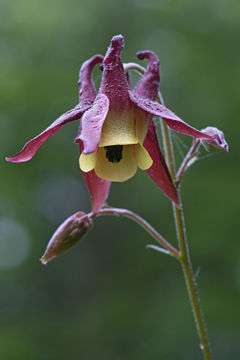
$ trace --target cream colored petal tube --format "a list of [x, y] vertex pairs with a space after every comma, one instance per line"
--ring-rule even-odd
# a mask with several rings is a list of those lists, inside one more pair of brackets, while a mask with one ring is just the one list
[[110, 110], [105, 121], [102, 129], [101, 138], [99, 146], [102, 147], [106, 146], [134, 144], [138, 143], [138, 138], [137, 140], [133, 111], [130, 107], [130, 110], [119, 113], [115, 113]]

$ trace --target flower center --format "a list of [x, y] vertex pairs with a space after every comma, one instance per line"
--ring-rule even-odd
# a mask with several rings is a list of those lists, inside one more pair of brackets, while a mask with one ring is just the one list
[[123, 145], [115, 145], [113, 146], [105, 146], [104, 149], [106, 149], [106, 158], [107, 158], [109, 162], [115, 163], [119, 163], [122, 158]]

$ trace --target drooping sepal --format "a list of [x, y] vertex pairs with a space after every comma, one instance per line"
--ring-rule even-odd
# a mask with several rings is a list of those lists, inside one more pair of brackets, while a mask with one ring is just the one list
[[21, 162], [25, 162], [31, 159], [35, 154], [40, 147], [46, 140], [57, 132], [61, 127], [67, 123], [77, 119], [80, 119], [83, 113], [88, 109], [89, 109], [90, 105], [82, 105], [78, 104], [76, 107], [68, 111], [62, 115], [49, 126], [48, 128], [25, 144], [21, 151], [14, 155], [6, 158], [7, 161], [15, 163]]
[[65, 220], [58, 228], [53, 235], [49, 242], [42, 258], [40, 259], [43, 264], [47, 264], [51, 260], [63, 253], [72, 247], [84, 237], [88, 231], [92, 228], [93, 224], [92, 220], [88, 216], [88, 215], [82, 212], [77, 212]]
[[177, 204], [179, 204], [179, 201], [176, 189], [174, 185], [166, 163], [163, 155], [160, 149], [156, 133], [156, 126], [152, 120], [146, 137], [144, 141], [144, 146], [153, 160], [153, 164], [150, 168], [146, 170], [147, 173], [168, 197]]
[[162, 105], [154, 101], [147, 99], [140, 98], [135, 96], [130, 92], [129, 92], [131, 100], [140, 108], [150, 114], [155, 116], [160, 117], [166, 122], [169, 127], [176, 131], [187, 135], [192, 137], [201, 139], [212, 140], [215, 136], [210, 136], [192, 127], [179, 118], [178, 116], [168, 109]]
[[96, 55], [84, 62], [80, 70], [80, 74], [78, 84], [80, 88], [80, 99], [79, 104], [72, 109], [68, 111], [62, 115], [51, 124], [48, 128], [25, 144], [22, 150], [15, 155], [10, 157], [6, 158], [7, 161], [12, 162], [24, 162], [30, 160], [35, 154], [42, 144], [50, 137], [60, 130], [62, 126], [71, 121], [75, 120], [80, 119], [84, 112], [88, 110], [91, 106], [95, 98], [96, 94], [95, 88], [93, 83], [91, 74], [94, 66], [98, 63], [102, 62], [103, 58], [101, 55]]
[[91, 172], [83, 172], [83, 176], [91, 196], [92, 202], [92, 211], [93, 213], [97, 213], [103, 206], [107, 199], [109, 194], [111, 183], [111, 182], [102, 179], [97, 176], [94, 170], [89, 171]]

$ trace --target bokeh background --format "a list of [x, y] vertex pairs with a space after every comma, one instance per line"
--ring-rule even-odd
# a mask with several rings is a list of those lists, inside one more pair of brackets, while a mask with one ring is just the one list
[[[121, 33], [125, 38], [124, 61], [135, 61], [137, 50], [153, 49], [161, 60], [161, 89], [168, 107], [194, 126], [201, 129], [209, 125], [216, 126], [223, 130], [230, 145], [230, 152], [212, 156], [202, 151], [201, 158], [186, 174], [182, 189], [188, 235], [194, 268], [197, 273], [200, 296], [207, 322], [215, 359], [239, 359], [240, 316], [239, 311], [240, 290], [239, 195], [239, 163], [240, 3], [236, 0], [121, 0], [61, 0], [0, 0], [1, 55], [0, 62], [0, 100], [0, 151], [1, 155], [0, 200], [0, 358], [9, 360], [112, 359], [156, 359], [169, 360], [174, 359], [197, 360], [202, 358], [180, 266], [173, 259], [152, 250], [146, 250], [146, 245], [152, 242], [151, 238], [135, 224], [126, 219], [107, 217], [97, 219], [94, 227], [85, 239], [73, 249], [46, 266], [41, 265], [39, 260], [55, 228], [68, 216], [79, 210], [90, 211], [90, 201], [78, 164], [78, 149], [73, 142], [78, 126], [77, 122], [69, 124], [48, 140], [30, 162], [16, 165], [5, 162], [4, 157], [18, 151], [25, 142], [48, 126], [58, 116], [78, 102], [78, 73], [81, 63], [96, 52], [104, 54], [112, 36]], [[108, 204], [133, 210], [148, 220], [172, 243], [176, 244], [170, 203], [145, 173], [139, 171], [135, 177], [123, 184], [113, 184]], [[190, 138], [174, 134], [173, 139], [179, 162], [191, 142]], [[101, 72], [95, 70], [96, 86], [100, 84]]]

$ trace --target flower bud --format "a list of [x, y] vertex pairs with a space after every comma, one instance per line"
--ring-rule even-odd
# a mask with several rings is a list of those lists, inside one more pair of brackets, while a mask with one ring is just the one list
[[88, 216], [88, 215], [82, 212], [77, 212], [68, 218], [60, 225], [51, 238], [44, 253], [44, 254], [40, 260], [44, 265], [51, 260], [64, 252], [73, 246], [85, 236], [88, 230], [92, 228], [93, 224], [92, 220]]
[[208, 127], [200, 131], [210, 136], [216, 136], [211, 140], [201, 140], [202, 145], [203, 145], [207, 152], [215, 149], [228, 152], [229, 148], [224, 136], [224, 133], [220, 130], [215, 127]]

